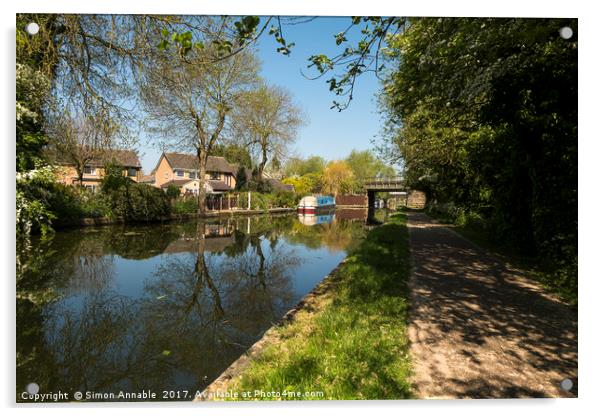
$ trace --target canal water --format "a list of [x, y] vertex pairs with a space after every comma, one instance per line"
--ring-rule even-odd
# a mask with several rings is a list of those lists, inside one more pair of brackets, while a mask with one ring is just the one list
[[153, 392], [156, 400], [190, 400], [197, 390], [202, 390], [259, 338], [266, 330], [328, 274], [364, 236], [366, 211], [362, 210], [337, 210], [335, 215], [299, 217], [295, 215], [242, 217], [141, 226], [118, 226], [90, 227], [57, 232], [49, 242], [33, 242], [29, 250], [19, 253], [17, 268], [17, 400], [22, 401], [27, 384], [36, 383], [40, 393], [68, 392], [70, 401], [75, 392], [82, 392], [84, 400], [118, 400], [118, 392], [139, 393], [143, 401], [151, 397], [143, 396]]

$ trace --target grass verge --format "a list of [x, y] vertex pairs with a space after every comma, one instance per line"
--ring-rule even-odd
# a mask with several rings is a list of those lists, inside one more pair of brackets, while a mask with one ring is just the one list
[[333, 276], [336, 282], [320, 307], [308, 312], [298, 313], [291, 322], [277, 328], [277, 341], [266, 347], [257, 359], [253, 360], [241, 375], [232, 379], [226, 388], [240, 392], [287, 392], [286, 396], [260, 394], [245, 398], [257, 400], [292, 399], [398, 399], [411, 397], [409, 377], [411, 368], [406, 334], [408, 306], [409, 249], [405, 213], [395, 213], [385, 225], [370, 230], [365, 239]]

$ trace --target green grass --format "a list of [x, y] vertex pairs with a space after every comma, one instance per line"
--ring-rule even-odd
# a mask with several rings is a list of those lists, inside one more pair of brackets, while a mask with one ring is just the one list
[[323, 396], [308, 398], [325, 399], [398, 399], [411, 397], [409, 378], [411, 366], [408, 349], [407, 329], [409, 253], [405, 214], [398, 213], [389, 218], [389, 222], [370, 231], [355, 252], [351, 254], [335, 276], [336, 284], [316, 312], [298, 313], [292, 322], [277, 329], [278, 341], [267, 347], [258, 358], [243, 372], [242, 376], [233, 380], [228, 387], [234, 391], [268, 391], [323, 392]]

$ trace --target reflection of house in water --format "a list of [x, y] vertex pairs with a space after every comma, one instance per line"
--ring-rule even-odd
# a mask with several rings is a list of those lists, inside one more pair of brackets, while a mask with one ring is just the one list
[[346, 209], [342, 208], [336, 210], [337, 219], [342, 220], [354, 221], [358, 220], [364, 222], [366, 221], [368, 214], [368, 210], [364, 208], [359, 209], [355, 208], [350, 208]]
[[310, 226], [327, 223], [331, 223], [335, 220], [335, 216], [334, 212], [329, 214], [322, 215], [308, 214], [298, 214], [298, 218], [300, 222], [304, 225]]
[[[224, 251], [224, 249], [233, 244], [234, 244], [234, 224], [228, 222], [226, 223], [210, 223], [201, 225], [204, 230], [205, 244], [204, 242], [205, 251], [218, 253]], [[198, 249], [198, 240], [196, 236], [192, 237], [183, 237], [170, 243], [164, 251], [166, 253], [196, 252]]]

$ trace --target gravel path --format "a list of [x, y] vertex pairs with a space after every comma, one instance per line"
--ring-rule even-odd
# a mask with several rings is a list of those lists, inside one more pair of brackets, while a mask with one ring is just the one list
[[[435, 223], [423, 213], [408, 213], [408, 221], [412, 259], [414, 268], [411, 280], [412, 305], [409, 332], [414, 369], [413, 385], [419, 398], [504, 398], [527, 397], [577, 397], [577, 312], [560, 302], [519, 271], [509, 266], [500, 258], [477, 247], [448, 228]], [[569, 392], [560, 388], [561, 381], [568, 378], [575, 384]]]

